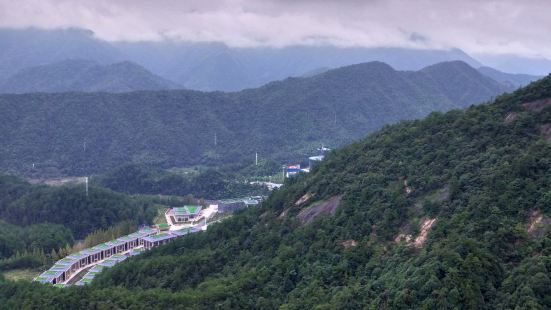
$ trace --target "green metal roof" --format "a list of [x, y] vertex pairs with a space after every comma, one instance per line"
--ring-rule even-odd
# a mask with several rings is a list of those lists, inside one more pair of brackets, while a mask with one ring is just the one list
[[176, 216], [180, 216], [193, 215], [197, 214], [201, 211], [202, 207], [203, 206], [191, 205], [186, 205], [183, 207], [179, 207], [173, 208], [173, 211]]

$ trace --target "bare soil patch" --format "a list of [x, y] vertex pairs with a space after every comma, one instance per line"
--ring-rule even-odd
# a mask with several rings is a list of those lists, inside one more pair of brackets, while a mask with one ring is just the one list
[[512, 112], [507, 114], [504, 120], [505, 123], [508, 124], [512, 122], [517, 118], [518, 114], [516, 112]]
[[546, 217], [540, 210], [536, 210], [531, 213], [528, 223], [527, 231], [530, 236], [535, 238], [539, 238], [543, 237], [551, 225], [551, 218]]
[[424, 219], [422, 224], [421, 227], [419, 235], [416, 237], [413, 243], [413, 246], [417, 248], [421, 248], [424, 244], [428, 236], [428, 234], [431, 228], [436, 221], [436, 218], [433, 219], [427, 218], [425, 219]]
[[342, 246], [346, 249], [348, 249], [352, 247], [356, 247], [358, 243], [356, 240], [352, 239], [349, 239], [342, 242], [341, 243]]
[[530, 102], [524, 103], [522, 104], [526, 109], [538, 112], [542, 111], [542, 110], [548, 106], [551, 106], [551, 97], [549, 98], [548, 98], [537, 100]]
[[305, 193], [300, 199], [295, 202], [295, 206], [300, 206], [306, 203], [311, 199], [313, 195], [310, 193]]
[[551, 123], [549, 123], [542, 125], [540, 128], [540, 132], [542, 136], [543, 136], [546, 141], [551, 142]]

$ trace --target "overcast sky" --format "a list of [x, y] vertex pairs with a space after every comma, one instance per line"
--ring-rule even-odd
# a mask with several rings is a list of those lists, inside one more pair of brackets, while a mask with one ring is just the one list
[[32, 26], [44, 28], [80, 27], [92, 30], [98, 38], [112, 41], [123, 40], [161, 40], [166, 39], [190, 41], [216, 41], [239, 47], [264, 46], [279, 47], [300, 44], [331, 44], [341, 46], [381, 46], [431, 48], [460, 48], [469, 53], [510, 53], [525, 56], [540, 56], [551, 58], [551, 0], [502, 0], [498, 1], [472, 0], [335, 0], [228, 0], [224, 1], [188, 0], [0, 0], [0, 27], [12, 27], [19, 28]]

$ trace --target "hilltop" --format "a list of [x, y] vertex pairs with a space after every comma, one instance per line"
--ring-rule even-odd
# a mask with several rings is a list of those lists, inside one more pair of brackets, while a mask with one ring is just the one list
[[65, 60], [63, 61], [24, 69], [9, 77], [5, 82], [0, 84], [0, 92], [5, 93], [61, 92], [127, 92], [139, 90], [162, 90], [179, 88], [176, 84], [153, 74], [137, 64], [128, 61], [106, 65], [101, 65], [93, 61], [83, 60]]
[[352, 64], [373, 61], [383, 61], [400, 70], [418, 70], [426, 66], [440, 62], [454, 60], [464, 61], [477, 68], [480, 63], [459, 49], [443, 50], [431, 50], [400, 48], [367, 48], [355, 47], [347, 48], [328, 46], [292, 46], [280, 48], [233, 48], [217, 42], [180, 42], [171, 40], [155, 42], [110, 42], [98, 39], [91, 30], [75, 28], [47, 30], [35, 28], [27, 29], [0, 29], [0, 39], [2, 50], [0, 54], [0, 81], [23, 69], [70, 59], [82, 59], [96, 61], [103, 65], [124, 61], [131, 61], [164, 78], [175, 82], [188, 89], [208, 91], [236, 91], [248, 88], [257, 87], [272, 81], [284, 79], [291, 76], [299, 76], [316, 68], [325, 67], [335, 68]]
[[288, 79], [271, 83], [259, 88], [230, 93], [179, 90], [175, 91], [145, 91], [119, 94], [97, 93], [76, 93], [5, 95], [0, 96], [0, 129], [11, 134], [0, 137], [0, 168], [25, 175], [81, 175], [101, 171], [131, 162], [149, 164], [164, 168], [200, 164], [209, 165], [252, 160], [254, 153], [280, 161], [304, 158], [322, 144], [337, 147], [353, 141], [388, 124], [408, 119], [421, 118], [433, 111], [445, 111], [484, 102], [508, 90], [508, 88], [484, 76], [467, 64], [459, 62], [444, 63], [418, 71], [398, 71], [381, 62], [372, 62], [330, 70], [312, 77]]
[[[385, 127], [363, 139], [331, 153], [309, 174], [292, 179], [260, 206], [236, 213], [231, 219], [210, 227], [206, 232], [184, 238], [127, 261], [100, 275], [90, 287], [63, 290], [20, 283], [3, 282], [0, 299], [2, 305], [44, 306], [43, 301], [55, 299], [57, 305], [68, 307], [172, 307], [204, 309], [220, 308], [305, 309], [357, 309], [366, 307], [376, 309], [511, 309], [520, 308], [545, 309], [551, 307], [549, 295], [551, 266], [551, 147], [549, 133], [551, 121], [551, 75], [516, 92], [498, 97], [493, 103], [445, 113], [432, 113], [423, 120], [408, 121]], [[381, 71], [389, 69], [377, 63]]]

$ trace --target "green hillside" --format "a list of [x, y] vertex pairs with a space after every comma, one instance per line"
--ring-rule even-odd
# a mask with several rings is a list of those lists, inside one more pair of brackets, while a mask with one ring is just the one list
[[0, 271], [24, 268], [40, 268], [71, 252], [73, 246], [82, 246], [100, 238], [112, 239], [114, 235], [134, 231], [139, 224], [151, 223], [157, 212], [154, 201], [148, 198], [132, 197], [95, 186], [90, 186], [88, 196], [86, 196], [84, 185], [75, 185], [55, 187], [40, 185], [33, 185], [15, 177], [0, 174]]
[[148, 223], [155, 214], [155, 210], [148, 210], [148, 203], [99, 187], [90, 187], [88, 196], [86, 196], [84, 185], [54, 187], [39, 185], [32, 185], [21, 180], [10, 176], [0, 175], [0, 219], [16, 225], [24, 226], [42, 223], [49, 223], [60, 224], [72, 230], [76, 238], [82, 238], [94, 230], [100, 228], [106, 228], [114, 224], [127, 220], [132, 220], [138, 223]]
[[416, 72], [395, 70], [383, 63], [373, 62], [336, 69], [308, 78], [292, 78], [257, 88], [234, 93], [179, 91], [136, 92], [120, 94], [94, 93], [0, 95], [0, 130], [9, 134], [0, 136], [0, 169], [22, 174], [38, 176], [53, 175], [80, 175], [103, 171], [127, 163], [143, 163], [165, 168], [199, 164], [218, 165], [230, 162], [253, 161], [256, 151], [262, 157], [282, 161], [303, 159], [322, 144], [334, 147], [345, 145], [385, 125], [403, 120], [423, 117], [433, 111], [443, 111], [483, 102], [507, 90], [500, 84], [484, 76], [463, 62], [444, 63]]
[[75, 240], [82, 240], [89, 234], [100, 229], [106, 229], [122, 222], [131, 222], [137, 224], [150, 223], [157, 212], [152, 203], [145, 199], [134, 198], [99, 187], [90, 187], [88, 196], [86, 196], [84, 185], [55, 187], [39, 185], [32, 185], [20, 179], [10, 176], [0, 174], [0, 269], [3, 268], [2, 259], [10, 258], [19, 253], [37, 251], [49, 254], [51, 250], [57, 250], [72, 245]]
[[[234, 197], [264, 195], [268, 194], [268, 189], [264, 186], [249, 184], [243, 175], [232, 171], [237, 168], [232, 165], [227, 168], [217, 169], [198, 169], [189, 173], [190, 175], [171, 172], [142, 165], [133, 164], [129, 164], [118, 167], [98, 176], [92, 177], [92, 183], [104, 187], [120, 192], [132, 194], [157, 194], [182, 196], [191, 195], [198, 198], [216, 199]], [[276, 165], [275, 169], [279, 170], [279, 166]], [[240, 170], [242, 171], [248, 167], [245, 167]]]
[[433, 113], [423, 120], [406, 122], [386, 127], [362, 140], [330, 154], [311, 174], [292, 179], [284, 188], [273, 193], [263, 205], [240, 212], [225, 222], [212, 226], [205, 232], [183, 238], [138, 257], [132, 258], [99, 276], [91, 287], [60, 289], [22, 283], [3, 282], [0, 292], [0, 304], [9, 307], [111, 308], [284, 309], [545, 309], [551, 308], [551, 141], [551, 76], [512, 94], [501, 96], [493, 103], [445, 113]]

